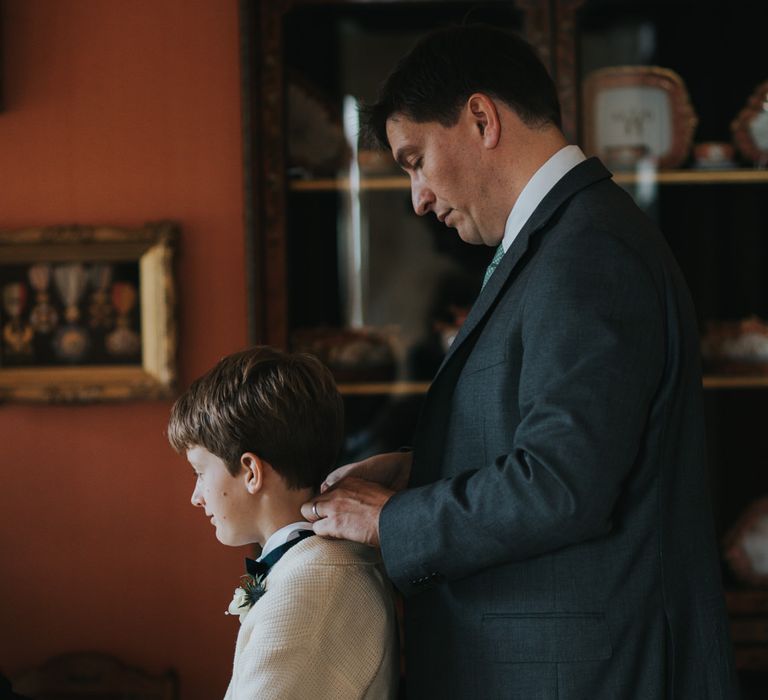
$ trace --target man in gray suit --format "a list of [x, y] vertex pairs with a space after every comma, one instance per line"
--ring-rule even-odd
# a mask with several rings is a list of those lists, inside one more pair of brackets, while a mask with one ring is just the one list
[[737, 694], [706, 476], [698, 339], [694, 310], [682, 276], [663, 238], [596, 158], [588, 159], [562, 135], [555, 87], [531, 48], [521, 39], [490, 28], [468, 26], [438, 31], [422, 40], [387, 79], [378, 102], [364, 112], [365, 122], [411, 178], [413, 206], [419, 216], [432, 212], [466, 242], [497, 247], [482, 291], [432, 383], [418, 426], [413, 452], [389, 453], [338, 469], [327, 480], [323, 493], [302, 509], [319, 534], [380, 545], [386, 571], [406, 598], [406, 688], [411, 699], [626, 700], [735, 698]]

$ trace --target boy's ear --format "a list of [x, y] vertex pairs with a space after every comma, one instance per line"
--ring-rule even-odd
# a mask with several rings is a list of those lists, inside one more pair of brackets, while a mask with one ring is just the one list
[[241, 456], [240, 461], [241, 465], [244, 469], [244, 473], [246, 489], [250, 494], [254, 495], [260, 492], [264, 483], [264, 471], [266, 463], [254, 453], [246, 452]]

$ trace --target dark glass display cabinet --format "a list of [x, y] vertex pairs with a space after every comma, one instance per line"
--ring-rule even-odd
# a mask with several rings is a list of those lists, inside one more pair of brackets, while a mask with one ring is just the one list
[[[521, 0], [510, 2], [242, 0], [241, 8], [251, 340], [317, 353], [332, 369], [346, 399], [348, 430], [343, 459], [354, 459], [409, 443], [424, 391], [478, 290], [491, 250], [466, 245], [433, 218], [413, 214], [407, 178], [396, 169], [389, 156], [370, 150], [358, 140], [357, 106], [375, 98], [378, 86], [398, 58], [426, 31], [450, 22], [486, 22], [522, 33], [531, 41], [554, 76], [561, 98], [564, 131], [590, 155], [600, 155], [619, 181], [661, 227], [684, 272], [696, 303], [703, 341], [710, 461], [718, 532], [724, 537], [752, 501], [768, 493], [768, 442], [761, 437], [768, 418], [768, 188], [768, 71], [764, 58], [764, 14], [759, 3], [708, 2], [700, 0]], [[760, 685], [768, 666], [768, 596], [724, 567], [739, 664], [749, 694], [749, 683]]]

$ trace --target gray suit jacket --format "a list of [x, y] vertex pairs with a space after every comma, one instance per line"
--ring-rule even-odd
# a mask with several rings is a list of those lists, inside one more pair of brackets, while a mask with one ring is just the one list
[[701, 700], [737, 697], [706, 475], [698, 338], [694, 310], [684, 282], [661, 234], [595, 158], [574, 167], [549, 193], [517, 237], [479, 297], [432, 384], [418, 425], [410, 488], [392, 498], [381, 513], [380, 527], [383, 557], [389, 575], [406, 597], [406, 685], [409, 697], [536, 700], [656, 699]]

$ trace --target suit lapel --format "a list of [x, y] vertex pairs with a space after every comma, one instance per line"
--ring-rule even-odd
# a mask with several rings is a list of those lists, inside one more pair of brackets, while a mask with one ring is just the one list
[[486, 285], [482, 290], [445, 357], [433, 380], [434, 383], [454, 356], [487, 316], [493, 307], [508, 280], [528, 249], [531, 237], [545, 226], [559, 208], [577, 192], [598, 181], [609, 178], [611, 174], [597, 158], [590, 158], [576, 166], [558, 181], [534, 211], [501, 260], [498, 266]]
[[415, 461], [410, 483], [411, 487], [430, 483], [439, 477], [442, 450], [445, 444], [444, 438], [450, 421], [453, 392], [460, 373], [487, 319], [501, 296], [504, 289], [523, 259], [533, 235], [545, 226], [560, 207], [576, 193], [594, 183], [612, 177], [610, 173], [597, 158], [590, 158], [569, 171], [548, 193], [523, 227], [480, 294], [458, 334], [448, 351], [432, 382], [421, 411], [414, 440]]

